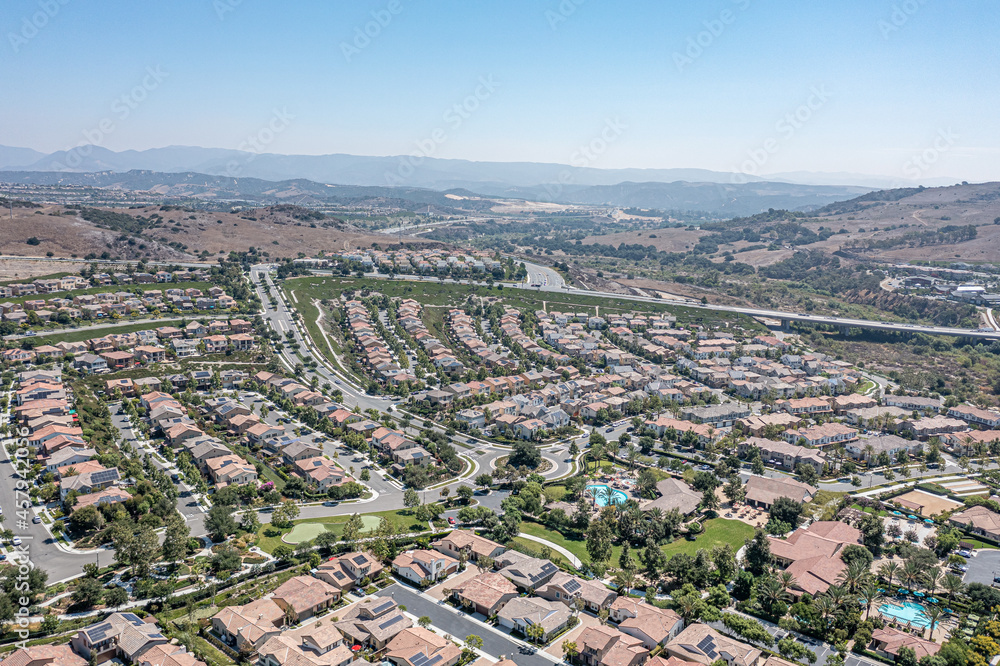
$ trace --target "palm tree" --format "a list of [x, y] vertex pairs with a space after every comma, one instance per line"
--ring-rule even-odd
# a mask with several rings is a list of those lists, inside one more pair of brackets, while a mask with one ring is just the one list
[[773, 578], [767, 578], [765, 582], [760, 586], [759, 590], [763, 600], [766, 600], [766, 605], [769, 609], [778, 602], [782, 602], [787, 598], [787, 594], [781, 582]]
[[943, 588], [948, 592], [949, 601], [953, 601], [955, 595], [961, 593], [964, 587], [964, 584], [961, 578], [952, 574], [948, 573], [943, 576], [942, 584]]
[[814, 606], [823, 621], [824, 628], [828, 627], [829, 623], [828, 619], [836, 614], [838, 610], [838, 607], [832, 599], [826, 594], [815, 599]]
[[838, 577], [837, 582], [845, 587], [851, 593], [855, 592], [869, 576], [869, 570], [863, 561], [853, 561]]
[[626, 568], [619, 571], [615, 576], [614, 581], [619, 590], [624, 589], [624, 594], [628, 595], [628, 591], [632, 588], [635, 582], [636, 574], [634, 570], [630, 568]]
[[866, 463], [869, 468], [871, 467], [871, 457], [874, 452], [874, 447], [870, 443], [865, 445], [864, 450], [866, 459]]
[[901, 579], [908, 589], [915, 589], [916, 584], [920, 582], [923, 577], [923, 573], [912, 560], [906, 562], [900, 574]]
[[940, 582], [941, 582], [942, 574], [941, 570], [937, 568], [931, 568], [924, 577], [924, 582], [930, 595], [933, 596]]
[[562, 649], [565, 661], [571, 662], [578, 653], [578, 647], [576, 643], [565, 639], [562, 643]]
[[686, 625], [691, 621], [697, 610], [697, 603], [699, 600], [695, 594], [682, 595], [678, 601], [677, 613], [684, 619]]
[[861, 593], [866, 606], [866, 610], [865, 619], [867, 620], [870, 614], [871, 609], [879, 604], [883, 598], [883, 594], [878, 584], [875, 580], [868, 580], [861, 589]]
[[787, 591], [789, 589], [793, 587], [797, 584], [793, 574], [787, 571], [783, 571], [778, 574], [777, 580], [781, 585], [783, 590]]
[[939, 607], [931, 605], [930, 607], [924, 609], [924, 615], [930, 621], [928, 639], [933, 640], [933, 633], [935, 625], [939, 620], [943, 612]]
[[525, 630], [528, 637], [537, 643], [544, 637], [545, 631], [541, 624], [535, 623], [530, 623]]
[[627, 458], [629, 465], [630, 469], [633, 469], [636, 461], [639, 455], [639, 450], [634, 443], [629, 443], [627, 450]]
[[894, 578], [899, 571], [900, 567], [895, 561], [889, 561], [879, 567], [879, 575], [887, 580], [887, 585], [891, 586]]

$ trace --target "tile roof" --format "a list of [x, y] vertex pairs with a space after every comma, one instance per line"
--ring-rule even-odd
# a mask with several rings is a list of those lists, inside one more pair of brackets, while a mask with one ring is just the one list
[[75, 654], [69, 645], [39, 645], [22, 648], [11, 653], [0, 662], [4, 666], [87, 666], [88, 661]]

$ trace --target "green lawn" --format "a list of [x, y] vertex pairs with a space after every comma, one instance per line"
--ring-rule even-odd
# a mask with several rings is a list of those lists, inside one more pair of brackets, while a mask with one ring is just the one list
[[[743, 521], [715, 518], [705, 522], [705, 532], [694, 541], [690, 541], [685, 538], [679, 538], [661, 548], [669, 557], [676, 553], [684, 553], [692, 556], [700, 549], [710, 550], [717, 545], [728, 543], [736, 550], [743, 546], [744, 542], [753, 535], [754, 529]], [[568, 550], [583, 561], [589, 560], [585, 541], [570, 540], [560, 533], [551, 530], [537, 523], [524, 521], [520, 527], [520, 531], [525, 534], [545, 539]], [[611, 563], [616, 566], [621, 553], [621, 547], [615, 545]], [[526, 545], [535, 550], [539, 549], [542, 544], [526, 541]], [[633, 558], [637, 552], [633, 549]]]
[[[258, 532], [260, 539], [258, 546], [266, 552], [270, 553], [279, 545], [283, 544], [282, 536], [294, 530], [300, 525], [322, 525], [339, 536], [342, 534], [344, 524], [348, 521], [351, 515], [338, 515], [315, 518], [303, 519], [294, 521], [292, 528], [274, 528], [268, 524], [262, 525]], [[409, 533], [427, 531], [427, 524], [416, 520], [411, 509], [401, 509], [380, 512], [362, 513], [361, 516], [366, 526], [377, 527], [382, 516], [388, 518], [398, 532]], [[310, 528], [299, 528], [297, 533], [301, 534]], [[321, 531], [312, 527], [315, 533], [312, 538]]]

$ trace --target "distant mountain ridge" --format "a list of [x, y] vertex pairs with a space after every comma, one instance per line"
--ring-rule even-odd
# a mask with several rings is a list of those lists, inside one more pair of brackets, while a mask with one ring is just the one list
[[103, 170], [98, 172], [0, 171], [0, 181], [39, 185], [67, 185], [154, 192], [167, 197], [212, 200], [245, 199], [260, 203], [293, 202], [305, 205], [324, 202], [341, 204], [373, 199], [406, 201], [411, 210], [416, 204], [433, 206], [441, 210], [488, 211], [496, 198], [533, 200], [572, 204], [646, 208], [699, 213], [709, 216], [743, 216], [774, 208], [808, 211], [867, 193], [867, 188], [807, 186], [762, 182], [758, 183], [732, 184], [678, 181], [670, 183], [644, 182], [624, 182], [608, 186], [558, 186], [512, 187], [499, 184], [480, 184], [476, 191], [460, 187], [440, 191], [428, 188], [349, 185], [321, 183], [303, 178], [278, 181], [249, 177], [233, 177], [191, 172], [126, 171]]

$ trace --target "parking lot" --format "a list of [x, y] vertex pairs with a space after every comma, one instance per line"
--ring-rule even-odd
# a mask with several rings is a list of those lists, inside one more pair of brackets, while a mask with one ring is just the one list
[[1000, 550], [986, 549], [981, 549], [976, 551], [974, 555], [968, 559], [968, 565], [969, 569], [962, 580], [965, 584], [976, 582], [991, 585], [994, 577], [1000, 575]]

